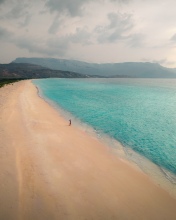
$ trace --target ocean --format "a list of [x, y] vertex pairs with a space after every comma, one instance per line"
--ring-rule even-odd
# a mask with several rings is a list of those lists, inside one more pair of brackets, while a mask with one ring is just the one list
[[93, 78], [91, 79], [49, 79], [33, 80], [33, 83], [38, 87], [41, 96], [63, 111], [69, 113], [69, 117], [72, 117], [72, 121], [76, 120], [91, 127], [95, 132], [99, 138], [107, 137], [120, 143], [128, 157], [132, 159], [136, 164], [141, 164], [141, 158], [145, 158], [153, 163], [163, 174], [170, 181], [176, 185], [176, 79], [105, 79]]

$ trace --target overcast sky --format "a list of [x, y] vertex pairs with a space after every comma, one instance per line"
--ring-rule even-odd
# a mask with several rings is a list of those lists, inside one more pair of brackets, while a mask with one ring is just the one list
[[101, 63], [112, 62], [156, 62], [168, 67], [176, 67], [176, 0], [29, 0], [0, 0], [0, 63], [8, 63], [18, 57], [52, 57], [57, 58], [81, 60], [81, 61]]

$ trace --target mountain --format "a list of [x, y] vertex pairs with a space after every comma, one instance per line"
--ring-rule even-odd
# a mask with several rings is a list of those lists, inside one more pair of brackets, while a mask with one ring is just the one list
[[89, 76], [78, 73], [67, 71], [57, 70], [53, 70], [39, 65], [23, 63], [12, 63], [8, 64], [0, 64], [0, 79], [22, 79], [41, 78], [82, 78], [89, 77]]
[[49, 58], [18, 58], [12, 62], [19, 63], [26, 63], [37, 64], [54, 70], [71, 71], [86, 75], [95, 75], [105, 77], [128, 77], [149, 78], [176, 78], [176, 70], [174, 69], [167, 68], [163, 67], [159, 64], [146, 62], [146, 63], [139, 62], [113, 63], [106, 63], [102, 64], [92, 63], [88, 63], [79, 61]]

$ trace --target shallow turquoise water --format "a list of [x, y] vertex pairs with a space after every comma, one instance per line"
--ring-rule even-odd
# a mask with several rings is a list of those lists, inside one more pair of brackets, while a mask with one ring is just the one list
[[33, 82], [38, 86], [45, 97], [53, 101], [63, 109], [69, 112], [98, 131], [106, 134], [122, 143], [123, 145], [131, 148], [135, 151], [144, 156], [159, 166], [168, 170], [175, 174], [176, 174], [176, 80], [169, 80], [165, 79], [161, 80], [155, 79], [47, 79], [43, 80], [34, 80]]

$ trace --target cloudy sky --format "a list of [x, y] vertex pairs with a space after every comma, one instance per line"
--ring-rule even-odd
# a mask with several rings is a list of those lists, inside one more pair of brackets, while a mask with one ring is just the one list
[[29, 0], [0, 0], [0, 63], [8, 63], [18, 57], [49, 57], [80, 60], [82, 61], [103, 63], [108, 62], [156, 62], [168, 67], [176, 67], [176, 0]]

